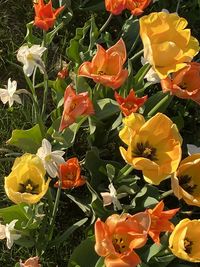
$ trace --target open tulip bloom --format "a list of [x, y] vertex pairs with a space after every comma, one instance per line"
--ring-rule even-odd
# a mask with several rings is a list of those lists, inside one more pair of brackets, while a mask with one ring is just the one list
[[116, 89], [120, 87], [124, 83], [128, 76], [128, 69], [123, 69], [123, 65], [126, 60], [126, 48], [123, 39], [121, 39], [114, 45], [106, 50], [100, 45], [97, 45], [97, 51], [91, 62], [85, 62], [80, 66], [78, 71], [78, 75], [90, 78], [94, 80], [94, 82], [99, 83], [112, 88], [112, 89]]
[[127, 149], [120, 147], [120, 151], [122, 156], [127, 163], [131, 165], [138, 170], [142, 170], [145, 181], [149, 183], [157, 185], [169, 175], [174, 172], [175, 172], [180, 162], [182, 153], [181, 148], [182, 139], [175, 124], [165, 115], [161, 113], [158, 113], [146, 122], [143, 116], [137, 113], [133, 113], [127, 117], [123, 120], [124, 124], [124, 128], [120, 131], [119, 136], [121, 139], [128, 147]]

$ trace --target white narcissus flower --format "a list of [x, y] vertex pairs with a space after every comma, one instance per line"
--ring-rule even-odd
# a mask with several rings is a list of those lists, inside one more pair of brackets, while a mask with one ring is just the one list
[[58, 150], [52, 152], [52, 147], [50, 143], [47, 139], [43, 139], [42, 142], [42, 146], [38, 149], [37, 154], [37, 156], [39, 156], [43, 162], [45, 168], [48, 174], [53, 178], [55, 178], [57, 175], [58, 177], [58, 166], [61, 164], [65, 162], [63, 156], [65, 153], [64, 151]]
[[36, 67], [39, 67], [41, 73], [45, 73], [45, 67], [44, 63], [41, 58], [43, 54], [46, 49], [46, 47], [42, 47], [39, 45], [34, 45], [29, 48], [28, 45], [24, 45], [18, 49], [17, 58], [19, 62], [23, 63], [23, 70], [26, 76], [27, 75], [29, 77], [31, 76], [33, 72]]
[[108, 187], [109, 191], [110, 192], [103, 192], [99, 194], [102, 196], [103, 200], [103, 205], [106, 206], [111, 205], [113, 202], [114, 210], [121, 210], [122, 208], [122, 207], [118, 199], [119, 198], [121, 198], [127, 195], [126, 193], [117, 195], [117, 192], [112, 183], [110, 183]]
[[15, 225], [18, 220], [14, 220], [12, 221], [8, 224], [4, 225], [0, 224], [0, 238], [1, 240], [6, 238], [7, 240], [7, 245], [8, 249], [12, 249], [11, 248], [15, 240], [19, 239], [22, 236], [19, 234], [17, 234], [15, 228], [14, 230]]
[[[152, 67], [151, 67], [149, 71], [147, 73], [144, 78], [149, 82], [151, 82], [153, 84], [160, 83], [160, 79], [159, 77]], [[141, 61], [142, 65], [144, 65], [148, 63], [150, 63], [143, 57], [141, 57]]]
[[20, 104], [22, 104], [20, 97], [19, 98], [18, 94], [22, 93], [22, 90], [15, 91], [17, 90], [17, 82], [15, 80], [13, 81], [12, 82], [10, 77], [8, 80], [8, 85], [7, 83], [6, 89], [4, 89], [0, 88], [0, 98], [3, 103], [4, 104], [9, 103], [9, 107], [11, 107], [13, 105], [14, 101]]
[[200, 147], [198, 147], [192, 144], [187, 144], [188, 154], [188, 155], [192, 155], [195, 154], [200, 153]]

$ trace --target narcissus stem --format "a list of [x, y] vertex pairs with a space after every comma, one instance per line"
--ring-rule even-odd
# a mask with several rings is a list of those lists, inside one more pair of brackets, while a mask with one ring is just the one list
[[112, 13], [110, 15], [104, 24], [99, 31], [99, 33], [102, 33], [109, 24], [113, 16]]
[[176, 9], [176, 13], [178, 13], [179, 8], [181, 0], [178, 0], [177, 6]]
[[160, 200], [163, 199], [168, 196], [172, 194], [173, 194], [173, 190], [172, 189], [170, 190], [165, 192], [161, 195]]

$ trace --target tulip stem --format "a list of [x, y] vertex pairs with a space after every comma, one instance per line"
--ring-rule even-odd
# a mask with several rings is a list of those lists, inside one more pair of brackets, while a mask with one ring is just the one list
[[173, 96], [172, 96], [168, 94], [156, 104], [147, 115], [147, 117], [151, 117], [156, 114], [156, 113], [162, 105], [166, 103], [167, 101], [171, 100]]
[[134, 56], [129, 59], [131, 61], [133, 61], [141, 55], [143, 54], [144, 50], [142, 49], [141, 51], [137, 52]]
[[53, 234], [55, 223], [56, 216], [58, 208], [60, 197], [61, 193], [62, 183], [61, 179], [59, 177], [58, 183], [58, 187], [56, 195], [56, 198], [54, 204], [52, 215], [50, 219], [50, 224], [49, 229], [50, 229], [49, 233], [48, 240], [51, 241]]
[[120, 180], [128, 175], [133, 171], [134, 167], [129, 165], [128, 163], [127, 165], [126, 165], [120, 170], [119, 175], [117, 178], [117, 180]]
[[113, 16], [111, 12], [108, 18], [104, 24], [99, 31], [99, 33], [102, 33], [109, 24]]
[[170, 190], [165, 192], [161, 195], [160, 200], [163, 199], [168, 196], [172, 194], [173, 192], [173, 191], [171, 188]]

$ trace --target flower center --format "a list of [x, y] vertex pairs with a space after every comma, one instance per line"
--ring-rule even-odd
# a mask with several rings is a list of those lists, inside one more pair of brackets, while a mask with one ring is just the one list
[[184, 240], [184, 248], [186, 249], [184, 249], [187, 254], [191, 254], [192, 250], [193, 242], [191, 241], [187, 238], [185, 239]]
[[152, 147], [149, 143], [147, 140], [145, 143], [139, 142], [141, 143], [137, 143], [136, 147], [132, 152], [134, 157], [135, 155], [137, 156], [147, 158], [151, 160], [157, 160], [156, 155], [156, 148]]
[[99, 75], [105, 75], [107, 74], [103, 71], [101, 70], [96, 73]]
[[118, 236], [114, 236], [113, 241], [112, 239], [112, 243], [114, 247], [116, 252], [121, 254], [126, 251], [128, 247], [123, 238]]
[[20, 185], [19, 183], [20, 187], [18, 191], [21, 193], [25, 193], [38, 194], [39, 192], [39, 186], [38, 184], [34, 184], [29, 178], [25, 183], [20, 183]]
[[190, 194], [194, 193], [194, 192], [197, 187], [196, 183], [195, 185], [192, 179], [193, 178], [188, 175], [183, 175], [179, 177], [178, 176], [179, 181], [179, 185], [187, 192]]
[[187, 85], [186, 82], [182, 82], [179, 86], [180, 88], [184, 90], [187, 89]]
[[45, 157], [45, 161], [49, 162], [53, 161], [52, 160], [51, 154], [49, 154]]

